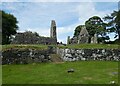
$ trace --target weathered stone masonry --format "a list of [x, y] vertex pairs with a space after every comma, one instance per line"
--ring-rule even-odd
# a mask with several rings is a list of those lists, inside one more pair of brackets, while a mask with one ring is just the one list
[[86, 60], [108, 60], [119, 61], [120, 59], [120, 49], [62, 49], [58, 48], [57, 51], [57, 52], [61, 57], [64, 61], [71, 61]]
[[53, 44], [53, 45], [57, 44], [57, 37], [56, 28], [56, 24], [55, 20], [52, 20], [51, 23], [50, 33], [50, 37], [47, 37], [39, 36], [35, 34], [32, 34], [34, 33], [27, 31], [29, 32], [20, 33], [18, 33], [14, 36], [16, 37], [12, 40], [11, 44], [40, 44], [49, 45]]
[[2, 64], [22, 64], [35, 63], [46, 62], [50, 62], [51, 60], [50, 54], [54, 54], [56, 52], [54, 48], [49, 47], [49, 48], [44, 50], [30, 49], [10, 49], [3, 51], [2, 52]]
[[17, 33], [14, 39], [11, 43], [12, 44], [41, 44], [48, 45], [53, 44], [57, 44], [57, 42], [55, 38], [45, 37], [40, 37], [33, 34], [29, 35], [29, 33], [25, 32], [23, 33]]
[[99, 60], [103, 61], [101, 60], [114, 61], [119, 61], [120, 59], [120, 49], [65, 49], [57, 48], [57, 51], [55, 47], [49, 47], [49, 48], [45, 50], [29, 49], [10, 49], [3, 51], [2, 52], [2, 64], [23, 64], [34, 63], [47, 62], [51, 62], [51, 56], [49, 55], [53, 54], [57, 54], [56, 53], [60, 55], [60, 58], [64, 61], [74, 61], [89, 60], [89, 61], [92, 60]]

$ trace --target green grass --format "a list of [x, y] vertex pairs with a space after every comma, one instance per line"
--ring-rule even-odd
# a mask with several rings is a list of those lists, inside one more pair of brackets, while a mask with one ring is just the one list
[[120, 45], [116, 44], [69, 44], [71, 45], [64, 46], [60, 46], [60, 48], [66, 48], [79, 49], [116, 49], [120, 48]]
[[2, 65], [0, 65], [0, 86], [2, 83]]
[[[66, 48], [79, 49], [116, 49], [120, 48], [120, 45], [114, 44], [71, 44], [73, 45], [62, 46], [58, 46], [57, 47], [61, 48]], [[0, 46], [1, 49], [1, 46], [3, 51], [9, 49], [13, 48], [16, 49], [42, 49], [40, 50], [45, 49], [49, 48], [47, 47], [50, 46], [56, 47], [57, 46], [56, 45], [48, 45], [36, 44], [25, 44], [27, 45], [23, 44], [21, 45], [19, 44], [12, 44], [8, 45], [4, 45]]]
[[33, 44], [25, 44], [27, 45], [23, 44], [24, 45], [16, 44], [11, 44], [9, 45], [2, 45], [2, 49], [3, 51], [9, 49], [13, 48], [16, 49], [47, 49], [49, 47], [47, 45], [43, 45], [39, 44], [41, 45]]
[[[56, 63], [46, 63], [36, 64], [18, 65], [3, 65], [2, 71], [3, 73], [2, 77], [3, 84], [109, 84], [111, 80], [112, 81], [116, 81], [114, 82], [118, 83], [118, 74], [111, 74], [114, 73], [118, 73], [118, 62], [108, 61], [80, 61], [78, 62], [74, 62]], [[67, 71], [69, 68], [72, 68], [76, 71], [73, 73], [67, 73]]]

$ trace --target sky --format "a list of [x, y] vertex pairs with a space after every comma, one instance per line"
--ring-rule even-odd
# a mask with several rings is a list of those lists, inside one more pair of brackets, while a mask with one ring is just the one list
[[[110, 14], [111, 13], [115, 10], [118, 10], [118, 4], [117, 0], [115, 2], [111, 2], [108, 0], [108, 2], [101, 2], [98, 0], [98, 2], [94, 1], [96, 0], [90, 1], [92, 0], [84, 2], [83, 1], [79, 2], [76, 0], [76, 2], [74, 2], [71, 0], [69, 2], [66, 0], [64, 2], [60, 2], [60, 0], [59, 0], [56, 3], [56, 0], [52, 0], [54, 1], [50, 2], [47, 0], [42, 1], [34, 0], [34, 2], [31, 0], [26, 0], [26, 2], [18, 0], [11, 0], [11, 2], [8, 2], [8, 0], [4, 0], [0, 5], [0, 9], [1, 9], [8, 13], [12, 14], [17, 18], [18, 22], [19, 29], [18, 32], [32, 31], [35, 32], [40, 33], [38, 34], [42, 36], [49, 37], [50, 35], [50, 30], [51, 20], [55, 20], [56, 21], [57, 29], [57, 34], [58, 42], [62, 42], [61, 41], [65, 44], [68, 36], [72, 37], [74, 33], [75, 28], [79, 25], [84, 25], [85, 21], [87, 21], [90, 17], [94, 16], [98, 16], [102, 18], [106, 15]], [[112, 40], [114, 40], [114, 33], [112, 34], [110, 34], [111, 41]]]

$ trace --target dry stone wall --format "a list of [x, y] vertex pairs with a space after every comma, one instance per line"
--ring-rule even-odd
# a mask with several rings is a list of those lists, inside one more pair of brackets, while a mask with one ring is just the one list
[[58, 47], [57, 52], [61, 57], [64, 61], [71, 61], [86, 60], [106, 60], [119, 61], [120, 59], [120, 49], [63, 49], [59, 48]]
[[46, 62], [50, 62], [51, 60], [50, 54], [54, 54], [56, 52], [55, 49], [50, 47], [51, 48], [49, 48], [45, 50], [28, 49], [10, 49], [3, 51], [2, 52], [2, 64], [22, 64], [35, 63]]
[[34, 63], [47, 62], [51, 62], [51, 57], [50, 57], [51, 55], [49, 54], [55, 54], [57, 51], [57, 54], [59, 54], [61, 59], [64, 61], [74, 61], [89, 60], [87, 61], [94, 60], [99, 60], [104, 61], [102, 60], [109, 61], [120, 61], [120, 49], [69, 49], [65, 48], [67, 49], [57, 48], [56, 50], [56, 47], [47, 47], [49, 48], [45, 50], [29, 49], [10, 49], [3, 51], [2, 52], [2, 64], [23, 64]]

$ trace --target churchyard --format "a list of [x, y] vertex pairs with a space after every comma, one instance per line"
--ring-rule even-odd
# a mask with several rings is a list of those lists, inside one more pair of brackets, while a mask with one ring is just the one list
[[95, 36], [91, 38], [91, 43], [88, 43], [89, 40], [88, 33], [85, 27], [83, 27], [78, 38], [79, 39], [73, 38], [71, 39], [70, 40], [68, 36], [67, 44], [57, 43], [56, 29], [56, 25], [54, 20], [52, 20], [51, 27], [50, 37], [45, 37], [39, 36], [37, 33], [33, 33], [29, 31], [27, 32], [21, 33], [17, 33], [11, 44], [7, 45], [2, 45], [2, 83], [5, 84], [118, 84], [118, 65], [120, 54], [119, 45], [117, 44], [109, 44], [99, 43], [98, 44], [96, 35], [93, 35]]
[[[118, 73], [119, 69], [118, 65], [118, 61], [103, 61], [97, 60], [95, 61], [91, 60], [87, 61], [89, 60], [81, 61], [83, 60], [77, 61], [70, 61], [72, 62], [66, 61], [59, 61], [55, 60], [57, 61], [37, 62], [26, 63], [28, 64], [17, 63], [5, 64], [2, 66], [2, 80], [3, 84], [118, 84]], [[18, 49], [22, 51], [23, 50], [27, 49], [46, 50], [50, 45], [3, 45], [3, 51], [6, 51], [12, 49]], [[105, 49], [107, 45], [108, 47], [109, 45], [109, 49], [117, 49], [119, 45], [113, 45], [95, 44], [87, 44], [87, 48], [84, 44], [80, 45], [74, 45], [77, 50], [79, 48], [84, 49], [92, 49], [90, 48], [96, 49], [101, 47], [101, 49]], [[51, 45], [53, 47], [58, 47], [63, 49], [68, 48], [72, 48], [73, 50], [73, 46], [68, 45], [66, 46], [61, 46]], [[73, 69], [75, 71], [73, 72], [67, 73], [69, 69]], [[11, 56], [9, 53], [9, 57], [11, 58]], [[59, 58], [57, 57], [52, 57], [55, 58]], [[13, 61], [15, 59], [14, 57]], [[30, 55], [29, 58], [31, 57]]]
[[[38, 63], [40, 64], [35, 63], [24, 65], [3, 65], [2, 71], [3, 73], [2, 77], [3, 76], [2, 80], [3, 84], [114, 84], [114, 83], [118, 84], [118, 62], [112, 61], [80, 61], [76, 62], [72, 62], [54, 63]], [[74, 68], [74, 72], [72, 73], [68, 73], [67, 71], [72, 68], [73, 70]]]
[[[71, 32], [69, 34], [59, 35], [59, 30], [63, 31], [61, 30], [59, 26], [60, 26], [58, 23], [58, 29], [57, 28], [56, 20], [51, 20], [51, 25], [49, 28], [50, 34], [46, 33], [49, 31], [48, 30], [47, 28], [46, 31], [42, 30], [45, 29], [38, 25], [40, 24], [40, 23], [44, 25], [45, 22], [40, 22], [36, 25], [39, 30], [35, 30], [37, 32], [27, 31], [23, 32], [19, 31], [17, 32], [18, 28], [18, 24], [17, 18], [13, 15], [9, 14], [3, 10], [4, 11], [0, 11], [1, 14], [2, 12], [2, 18], [4, 21], [2, 22], [3, 26], [1, 31], [2, 33], [2, 44], [0, 47], [2, 46], [2, 51], [1, 55], [2, 63], [2, 83], [5, 84], [86, 84], [109, 84], [118, 85], [120, 80], [119, 79], [119, 72], [120, 50], [120, 26], [119, 24], [120, 16], [118, 16], [120, 13], [120, 9], [119, 11], [115, 11], [109, 16], [110, 15], [104, 17], [103, 19], [98, 16], [93, 15], [95, 16], [89, 18], [88, 20], [84, 20], [84, 24], [79, 24], [74, 28], [70, 27], [75, 30], [73, 35], [71, 34], [72, 37], [69, 36]], [[41, 32], [45, 32], [44, 34], [47, 34], [47, 36], [41, 36], [41, 34], [37, 33], [40, 29]], [[112, 42], [110, 37], [114, 36], [109, 34], [113, 32], [114, 34], [115, 32], [114, 37]], [[66, 42], [62, 40], [59, 40], [59, 39], [58, 35], [65, 39], [66, 38]], [[28, 27], [29, 29], [29, 25], [32, 25], [33, 21], [30, 23], [25, 25], [28, 25], [27, 29]], [[109, 20], [109, 18], [113, 20], [105, 23], [106, 20]], [[28, 18], [28, 21], [31, 21], [33, 19]], [[64, 22], [61, 21], [61, 25], [64, 25]], [[113, 16], [114, 13], [118, 15]], [[67, 31], [66, 27], [63, 29]], [[58, 13], [57, 11], [55, 14]], [[70, 21], [69, 19], [67, 22]]]

